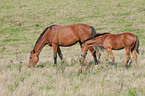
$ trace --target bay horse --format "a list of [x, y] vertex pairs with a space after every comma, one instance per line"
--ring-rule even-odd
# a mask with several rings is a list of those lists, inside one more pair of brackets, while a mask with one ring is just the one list
[[[125, 32], [125, 33], [116, 34], [106, 33], [100, 34], [96, 34], [96, 36], [90, 38], [83, 41], [85, 45], [84, 44], [84, 49], [81, 54], [82, 57], [81, 62], [81, 66], [83, 66], [83, 65], [87, 51], [88, 51], [88, 48], [96, 46], [99, 46], [108, 51], [105, 52], [108, 52], [112, 60], [115, 65], [116, 69], [117, 67], [117, 65], [115, 61], [115, 58], [114, 58], [112, 50], [120, 50], [124, 48], [125, 48], [126, 52], [126, 60], [124, 64], [124, 67], [126, 67], [131, 56], [130, 57], [130, 52], [131, 52], [134, 58], [135, 64], [136, 67], [137, 59], [137, 52], [139, 55], [139, 40], [137, 36], [129, 32]], [[107, 53], [105, 53], [105, 57], [106, 61], [108, 61], [108, 57]]]
[[[91, 26], [84, 24], [73, 24], [71, 25], [53, 25], [49, 27], [46, 28], [41, 34], [36, 42], [34, 47], [30, 54], [29, 62], [28, 66], [30, 66], [34, 67], [38, 61], [39, 59], [39, 55], [42, 49], [45, 45], [48, 45], [52, 47], [53, 48], [53, 52], [54, 66], [57, 64], [57, 52], [58, 54], [61, 60], [62, 58], [63, 60], [63, 56], [60, 49], [60, 46], [65, 46], [63, 47], [71, 46], [77, 43], [78, 42], [79, 42], [81, 47], [81, 52], [83, 48], [83, 46], [82, 42], [87, 39], [91, 37], [95, 36], [96, 32], [93, 26]], [[95, 63], [96, 64], [97, 64], [96, 51], [92, 48], [94, 47], [90, 47], [89, 50], [93, 56]]]

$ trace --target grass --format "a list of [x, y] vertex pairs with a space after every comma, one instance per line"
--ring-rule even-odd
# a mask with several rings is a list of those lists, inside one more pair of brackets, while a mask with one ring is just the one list
[[[114, 0], [116, 1], [110, 0], [40, 0], [1, 0], [0, 3], [0, 96], [55, 96], [101, 96], [104, 90], [103, 96], [145, 96], [145, 83], [144, 85], [145, 77], [145, 54], [144, 56], [145, 51], [144, 46], [145, 48], [145, 26], [145, 2], [142, 0]], [[114, 51], [114, 55], [119, 68], [115, 69], [112, 63], [111, 59], [109, 59], [109, 62], [104, 72], [103, 71], [103, 65], [105, 60], [103, 52], [98, 67], [91, 67], [89, 71], [78, 75], [78, 70], [80, 66], [80, 51], [79, 44], [67, 48], [61, 47], [64, 58], [63, 62], [58, 58], [58, 66], [53, 68], [52, 48], [47, 46], [43, 49], [40, 55], [40, 59], [36, 67], [37, 68], [28, 68], [27, 63], [28, 63], [29, 55], [37, 39], [42, 31], [48, 26], [55, 24], [59, 24], [64, 25], [69, 24], [73, 24], [75, 23], [83, 23], [91, 25], [95, 27], [97, 33], [101, 33], [106, 32], [117, 33], [129, 31], [137, 35], [140, 41], [140, 53], [138, 56], [138, 61], [137, 68], [134, 68], [134, 63], [133, 58], [131, 64], [128, 69], [123, 69], [123, 64], [125, 60], [125, 50], [119, 51]], [[93, 59], [89, 52], [86, 60], [86, 64], [92, 63]], [[102, 78], [104, 78], [104, 82], [102, 82]], [[102, 88], [102, 83], [103, 85], [103, 91]]]

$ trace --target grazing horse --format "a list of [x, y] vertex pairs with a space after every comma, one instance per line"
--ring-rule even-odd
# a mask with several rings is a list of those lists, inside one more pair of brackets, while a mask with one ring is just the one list
[[[107, 50], [107, 51], [109, 54], [111, 58], [115, 65], [116, 68], [117, 66], [117, 65], [115, 61], [115, 59], [113, 55], [112, 50], [119, 50], [125, 48], [126, 52], [126, 60], [124, 66], [125, 67], [127, 66], [128, 62], [129, 61], [131, 56], [130, 57], [130, 52], [131, 52], [134, 58], [135, 64], [136, 67], [137, 59], [137, 52], [139, 55], [139, 49], [138, 51], [139, 45], [139, 40], [137, 36], [129, 32], [125, 32], [125, 33], [116, 34], [106, 33], [100, 34], [96, 34], [96, 36], [90, 38], [83, 41], [85, 45], [84, 44], [84, 49], [81, 54], [82, 58], [81, 62], [81, 66], [83, 66], [84, 61], [86, 53], [87, 53], [88, 49], [88, 48], [96, 46], [99, 46], [106, 50]], [[105, 56], [107, 62], [108, 60], [108, 56], [105, 52]]]
[[[32, 66], [34, 67], [38, 61], [39, 59], [39, 55], [43, 47], [46, 45], [52, 46], [53, 50], [54, 66], [57, 64], [57, 52], [58, 54], [61, 60], [62, 58], [63, 60], [63, 56], [60, 49], [60, 46], [71, 46], [77, 43], [78, 42], [79, 42], [81, 47], [81, 52], [83, 48], [83, 46], [82, 42], [87, 39], [96, 35], [96, 31], [95, 31], [94, 27], [84, 24], [73, 24], [71, 25], [53, 25], [49, 27], [46, 28], [41, 34], [36, 42], [36, 43], [33, 49], [30, 54], [29, 62], [28, 66]], [[94, 47], [90, 47], [89, 49], [94, 58], [95, 64], [97, 64], [96, 51], [92, 48]]]

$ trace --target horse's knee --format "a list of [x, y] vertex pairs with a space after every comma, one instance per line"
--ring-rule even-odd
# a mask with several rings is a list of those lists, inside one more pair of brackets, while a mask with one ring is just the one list
[[57, 54], [56, 54], [52, 57], [55, 59], [57, 59]]

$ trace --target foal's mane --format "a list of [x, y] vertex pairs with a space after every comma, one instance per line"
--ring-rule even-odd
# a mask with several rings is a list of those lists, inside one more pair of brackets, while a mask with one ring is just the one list
[[35, 50], [34, 50], [37, 44], [41, 39], [44, 34], [47, 30], [49, 27], [50, 29], [51, 30], [53, 26], [54, 26], [56, 25], [52, 25], [50, 26], [45, 28], [43, 32], [42, 32], [37, 40], [33, 49], [33, 53], [35, 53]]
[[92, 37], [85, 40], [82, 42], [84, 43], [89, 40], [94, 39], [92, 38], [98, 37], [104, 35], [109, 34], [111, 33], [98, 33], [96, 34]]

